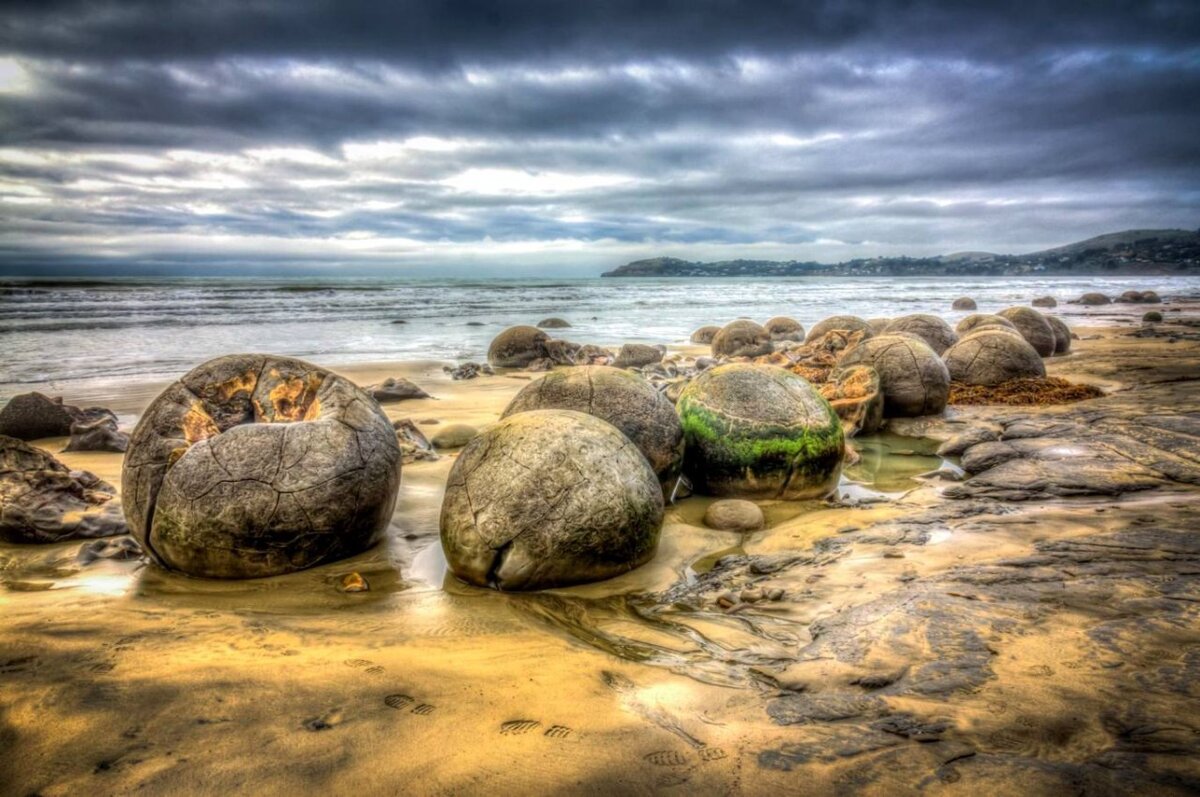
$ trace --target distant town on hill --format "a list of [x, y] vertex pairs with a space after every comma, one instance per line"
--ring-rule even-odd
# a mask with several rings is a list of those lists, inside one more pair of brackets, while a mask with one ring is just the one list
[[1103, 235], [1068, 245], [1023, 255], [1006, 255], [983, 252], [965, 252], [933, 257], [881, 257], [857, 259], [835, 264], [825, 264], [809, 261], [734, 260], [704, 263], [666, 257], [638, 260], [604, 273], [601, 277], [700, 277], [891, 276], [984, 276], [1067, 275], [1090, 276], [1200, 274], [1200, 230], [1131, 230]]

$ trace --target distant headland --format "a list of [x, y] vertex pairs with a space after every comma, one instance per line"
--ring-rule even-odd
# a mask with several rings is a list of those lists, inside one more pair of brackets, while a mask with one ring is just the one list
[[981, 276], [1070, 275], [1087, 276], [1200, 274], [1200, 230], [1144, 229], [1111, 233], [1064, 246], [1022, 255], [1006, 255], [983, 252], [964, 252], [932, 257], [917, 258], [904, 256], [857, 259], [835, 264], [825, 264], [809, 261], [734, 260], [704, 263], [666, 257], [638, 260], [604, 273], [602, 277], [782, 277], [809, 276]]

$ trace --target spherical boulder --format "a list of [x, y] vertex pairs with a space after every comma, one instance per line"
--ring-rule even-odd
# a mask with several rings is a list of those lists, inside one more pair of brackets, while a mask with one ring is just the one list
[[778, 316], [770, 319], [765, 323], [764, 327], [772, 341], [804, 341], [804, 329], [800, 323], [789, 317]]
[[539, 321], [536, 326], [543, 329], [553, 329], [570, 328], [572, 325], [564, 319], [556, 317], [551, 317]]
[[869, 339], [846, 351], [839, 362], [843, 367], [861, 363], [873, 366], [878, 373], [884, 396], [884, 412], [886, 417], [911, 417], [941, 413], [944, 409], [949, 395], [950, 377], [945, 365], [935, 352], [921, 340], [913, 336], [888, 334]]
[[850, 332], [861, 331], [868, 337], [874, 334], [871, 323], [861, 317], [850, 315], [837, 315], [821, 320], [810, 329], [806, 337], [806, 342], [813, 342], [829, 332], [835, 330], [842, 330]]
[[460, 448], [468, 444], [478, 433], [478, 429], [473, 425], [457, 423], [448, 425], [439, 428], [430, 441], [431, 445], [437, 449], [447, 450]]
[[360, 552], [380, 539], [389, 523], [401, 475], [401, 453], [393, 426], [372, 397], [341, 376], [300, 360], [257, 354], [223, 356], [196, 367], [152, 401], [134, 430], [125, 456], [122, 483], [125, 515], [132, 534], [154, 560], [165, 567], [207, 578], [247, 578], [277, 575], [336, 560]]
[[676, 403], [685, 438], [684, 470], [697, 491], [709, 494], [796, 499], [824, 496], [836, 486], [844, 453], [844, 436], [840, 420], [829, 404], [808, 381], [779, 367], [739, 363], [720, 366], [702, 372], [683, 391]]
[[1056, 340], [1053, 328], [1042, 313], [1029, 307], [1017, 306], [1000, 311], [999, 315], [1009, 320], [1014, 326], [1042, 357], [1054, 355], [1056, 346]]
[[502, 419], [523, 412], [545, 409], [573, 410], [595, 416], [613, 425], [630, 439], [647, 459], [660, 482], [667, 485], [678, 475], [683, 455], [683, 432], [674, 405], [647, 380], [639, 374], [607, 366], [586, 366], [552, 372], [527, 385], [515, 396], [501, 415]]
[[459, 578], [471, 584], [506, 590], [534, 590], [602, 580], [630, 571], [650, 559], [656, 550], [663, 516], [663, 495], [653, 470], [636, 446], [614, 426], [594, 416], [569, 410], [535, 410], [513, 414], [486, 429], [463, 450], [450, 472], [440, 515], [441, 542], [449, 567]]
[[884, 329], [891, 323], [892, 318], [878, 317], [876, 318], [872, 318], [867, 320], [873, 334], [876, 335], [883, 334]]
[[998, 326], [1016, 330], [1015, 325], [1006, 318], [998, 315], [986, 314], [973, 314], [962, 319], [956, 326], [956, 332], [960, 337], [969, 334], [979, 328], [987, 326]]
[[613, 365], [618, 368], [636, 368], [648, 366], [662, 361], [665, 352], [664, 348], [644, 344], [628, 343], [621, 346]]
[[1081, 304], [1091, 306], [1098, 306], [1111, 304], [1111, 299], [1105, 294], [1097, 292], [1089, 292], [1082, 295], [1078, 301]]
[[717, 357], [754, 357], [770, 354], [773, 350], [770, 334], [760, 325], [750, 320], [737, 320], [728, 324], [717, 333], [712, 342], [712, 356]]
[[721, 331], [721, 327], [709, 325], [698, 328], [693, 332], [690, 338], [690, 342], [698, 344], [710, 345], [717, 334]]
[[958, 340], [958, 336], [944, 320], [936, 316], [927, 314], [911, 314], [894, 319], [885, 329], [883, 334], [891, 334], [905, 332], [914, 334], [921, 338], [939, 355], [952, 345]]
[[952, 306], [952, 310], [973, 310], [977, 309], [977, 304], [973, 298], [964, 296], [958, 298], [953, 301]]
[[878, 373], [870, 365], [859, 364], [837, 369], [830, 374], [828, 381], [820, 386], [819, 391], [829, 402], [842, 421], [845, 433], [849, 438], [859, 434], [870, 434], [882, 428], [884, 416], [884, 397]]
[[494, 367], [523, 368], [535, 360], [547, 357], [546, 343], [550, 339], [546, 333], [532, 326], [515, 326], [504, 330], [492, 340], [488, 352], [488, 363]]
[[704, 515], [704, 525], [716, 530], [746, 532], [762, 529], [765, 525], [765, 515], [756, 503], [742, 499], [721, 499], [710, 504]]
[[1046, 315], [1046, 319], [1050, 324], [1054, 332], [1055, 338], [1055, 354], [1059, 355], [1068, 353], [1071, 346], [1072, 335], [1070, 330], [1066, 323], [1056, 316]]
[[1147, 311], [1142, 317], [1142, 321], [1145, 323], [1157, 323], [1162, 322], [1164, 318], [1161, 312], [1155, 311]]
[[1020, 336], [1001, 331], [997, 329], [982, 329], [964, 338], [945, 352], [944, 361], [952, 380], [969, 385], [993, 386], [1014, 378], [1043, 377], [1046, 373], [1041, 356]]
[[1053, 308], [1057, 306], [1057, 302], [1055, 298], [1050, 296], [1044, 296], [1033, 299], [1031, 303], [1033, 307], [1042, 307]]

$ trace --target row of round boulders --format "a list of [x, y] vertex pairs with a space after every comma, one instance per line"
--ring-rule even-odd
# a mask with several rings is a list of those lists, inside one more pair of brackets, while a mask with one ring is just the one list
[[389, 523], [401, 476], [401, 454], [394, 429], [375, 400], [348, 380], [316, 366], [295, 359], [262, 355], [229, 355], [202, 364], [171, 385], [149, 405], [131, 436], [122, 475], [124, 510], [132, 534], [152, 558], [165, 567], [198, 576], [221, 578], [249, 578], [282, 574], [350, 556], [378, 542]]
[[803, 378], [776, 366], [735, 363], [708, 369], [695, 378], [681, 394], [677, 406], [685, 441], [684, 471], [698, 491], [711, 495], [798, 499], [826, 496], [836, 485], [844, 455], [844, 435], [841, 422], [829, 403]]
[[699, 328], [693, 332], [689, 341], [696, 344], [711, 345], [717, 334], [721, 331], [721, 327], [712, 325], [707, 325]]
[[872, 366], [878, 374], [884, 397], [884, 412], [887, 417], [912, 417], [942, 413], [949, 397], [950, 375], [941, 358], [920, 338], [914, 335], [903, 333], [882, 335], [865, 340], [845, 352], [839, 361], [842, 367], [863, 363]]
[[558, 409], [517, 412], [486, 429], [464, 448], [450, 472], [440, 518], [441, 543], [451, 570], [466, 583], [506, 590], [542, 589], [601, 580], [632, 570], [653, 557], [659, 538], [664, 508], [663, 494], [654, 471], [638, 448], [613, 425], [585, 413]]
[[1117, 299], [1116, 302], [1127, 303], [1161, 303], [1162, 299], [1155, 291], [1151, 290], [1143, 291], [1131, 290], [1123, 292]]
[[1018, 331], [1042, 357], [1052, 356], [1055, 352], [1057, 344], [1054, 329], [1047, 319], [1045, 315], [1030, 307], [1016, 306], [1000, 311], [999, 315], [1009, 320]]
[[952, 310], [973, 310], [977, 309], [977, 304], [973, 298], [964, 296], [958, 298], [953, 301], [952, 306]]
[[992, 326], [999, 326], [1014, 330], [1016, 329], [1015, 325], [1006, 318], [998, 315], [988, 314], [973, 314], [962, 319], [956, 326], [956, 332], [960, 337], [965, 336], [983, 327]]
[[606, 366], [587, 366], [554, 371], [527, 385], [515, 396], [501, 415], [501, 419], [532, 410], [559, 409], [583, 412], [610, 423], [631, 440], [646, 458], [659, 481], [668, 489], [678, 475], [684, 451], [683, 432], [674, 405], [647, 380], [637, 373]]
[[954, 331], [944, 320], [937, 316], [928, 314], [909, 314], [895, 319], [887, 325], [882, 334], [908, 333], [916, 335], [923, 340], [939, 355], [958, 341], [958, 336]]
[[504, 330], [492, 340], [488, 352], [488, 362], [492, 367], [515, 368], [524, 368], [534, 361], [548, 356], [546, 345], [550, 340], [548, 334], [535, 327], [525, 325], [511, 327]]
[[779, 316], [769, 319], [763, 326], [772, 341], [793, 341], [802, 342], [805, 338], [805, 332], [803, 326], [795, 320], [788, 317]]
[[1042, 357], [1023, 337], [1004, 327], [983, 327], [963, 338], [946, 351], [943, 358], [951, 379], [968, 385], [993, 386], [1012, 379], [1032, 377], [1044, 377], [1046, 373]]
[[875, 333], [870, 322], [857, 316], [849, 315], [839, 315], [824, 319], [813, 326], [809, 331], [805, 339], [807, 343], [812, 343], [833, 330], [851, 332], [862, 331], [865, 337], [869, 337]]
[[770, 354], [773, 350], [771, 336], [764, 327], [750, 320], [740, 319], [725, 325], [714, 337], [712, 343], [712, 356], [717, 357], [755, 357]]

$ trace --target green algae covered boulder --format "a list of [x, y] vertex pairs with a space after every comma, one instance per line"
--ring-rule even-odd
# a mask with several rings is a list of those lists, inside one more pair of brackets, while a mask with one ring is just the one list
[[825, 496], [836, 486], [844, 453], [844, 436], [840, 420], [828, 402], [804, 378], [774, 366], [737, 363], [715, 367], [700, 374], [681, 394], [677, 405], [685, 440], [684, 470], [697, 490], [711, 495], [795, 499]]

